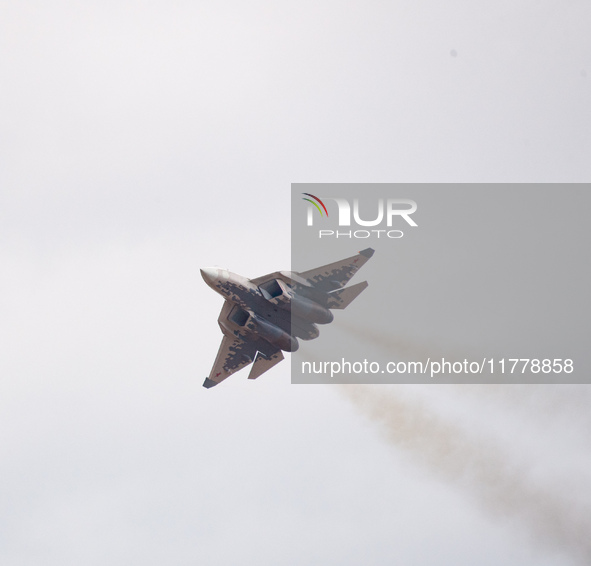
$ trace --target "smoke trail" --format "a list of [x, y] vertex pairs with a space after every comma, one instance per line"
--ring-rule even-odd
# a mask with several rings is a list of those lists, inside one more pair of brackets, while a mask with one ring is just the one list
[[377, 347], [390, 356], [397, 355], [402, 360], [409, 361], [424, 360], [430, 357], [434, 359], [443, 357], [450, 362], [462, 361], [466, 355], [461, 356], [447, 348], [443, 351], [438, 347], [433, 344], [428, 344], [378, 329], [370, 327], [361, 327], [357, 324], [348, 323], [344, 320], [335, 321], [335, 326], [346, 331], [357, 339]]
[[[576, 427], [578, 422], [581, 435], [588, 443], [591, 439], [591, 413], [588, 408], [591, 397], [591, 385], [495, 383], [484, 383], [490, 374], [486, 365], [484, 371], [476, 377], [483, 383], [450, 383], [455, 392], [492, 399], [514, 410], [518, 410], [547, 423], [549, 418], [562, 414]], [[439, 346], [427, 344], [398, 335], [383, 332], [370, 327], [362, 327], [339, 320], [337, 326], [352, 335], [357, 339], [373, 345], [389, 356], [398, 356], [400, 360], [409, 361], [444, 358], [451, 363], [464, 360], [466, 353], [462, 356], [447, 348], [443, 351]], [[481, 355], [473, 355], [473, 359], [479, 359]], [[468, 376], [469, 381], [474, 378]]]
[[389, 441], [410, 453], [415, 460], [452, 482], [468, 488], [488, 509], [498, 514], [520, 518], [538, 542], [550, 543], [566, 551], [584, 564], [591, 564], [591, 517], [589, 512], [578, 508], [575, 502], [551, 489], [544, 489], [534, 483], [526, 466], [512, 462], [491, 442], [477, 441], [417, 403], [413, 404], [392, 396], [383, 396], [384, 388], [375, 386], [341, 385], [339, 389], [349, 398], [351, 402], [373, 421], [380, 424]]

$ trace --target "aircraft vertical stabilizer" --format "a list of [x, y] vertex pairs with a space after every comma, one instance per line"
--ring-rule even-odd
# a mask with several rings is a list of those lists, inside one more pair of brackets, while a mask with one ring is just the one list
[[361, 283], [329, 293], [328, 297], [327, 308], [332, 309], [344, 309], [368, 286], [368, 282], [361, 282]]
[[269, 357], [264, 356], [261, 352], [258, 352], [250, 372], [248, 379], [255, 379], [257, 378], [272, 367], [284, 359], [284, 357], [281, 350], [278, 350], [276, 353]]

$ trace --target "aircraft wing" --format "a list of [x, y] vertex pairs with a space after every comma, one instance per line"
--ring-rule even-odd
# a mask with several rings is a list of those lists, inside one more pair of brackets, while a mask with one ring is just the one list
[[281, 351], [262, 339], [246, 339], [224, 335], [209, 377], [204, 380], [203, 387], [211, 388], [242, 368], [254, 362], [248, 379], [255, 379], [272, 367], [284, 359]]
[[297, 274], [302, 278], [306, 279], [315, 289], [325, 292], [329, 292], [344, 287], [353, 276], [374, 254], [374, 250], [369, 247], [356, 255], [333, 263]]
[[241, 369], [252, 362], [256, 354], [256, 349], [249, 343], [238, 338], [234, 338], [224, 335], [209, 377], [205, 379], [204, 387], [209, 388], [219, 383], [235, 372]]

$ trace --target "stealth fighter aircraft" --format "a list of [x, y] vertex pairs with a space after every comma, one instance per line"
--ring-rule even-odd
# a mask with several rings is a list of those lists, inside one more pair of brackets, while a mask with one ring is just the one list
[[222, 342], [209, 377], [205, 379], [203, 386], [207, 388], [213, 387], [235, 372], [252, 363], [249, 379], [255, 379], [281, 361], [283, 357], [282, 351], [294, 351], [298, 349], [298, 339], [310, 340], [318, 337], [319, 332], [316, 324], [328, 324], [334, 319], [330, 309], [344, 309], [368, 286], [367, 281], [345, 287], [354, 274], [372, 257], [375, 250], [368, 248], [351, 257], [314, 269], [300, 273], [283, 271], [277, 272], [250, 280], [246, 278], [219, 268], [203, 268], [201, 273], [206, 283], [225, 298], [218, 322], [223, 334]]

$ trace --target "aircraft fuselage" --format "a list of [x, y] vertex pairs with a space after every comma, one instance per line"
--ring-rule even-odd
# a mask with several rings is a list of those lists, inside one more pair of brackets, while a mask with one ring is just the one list
[[[275, 281], [276, 291], [275, 296], [255, 285], [247, 278], [220, 268], [203, 268], [200, 273], [207, 284], [235, 307], [226, 316], [218, 321], [225, 335], [244, 336], [253, 333], [284, 351], [295, 351], [298, 347], [297, 338], [308, 340], [318, 337], [319, 332], [314, 322], [324, 323], [332, 320], [332, 313], [320, 305], [299, 296], [283, 281]], [[298, 310], [297, 314], [292, 313], [292, 304], [297, 304]]]

